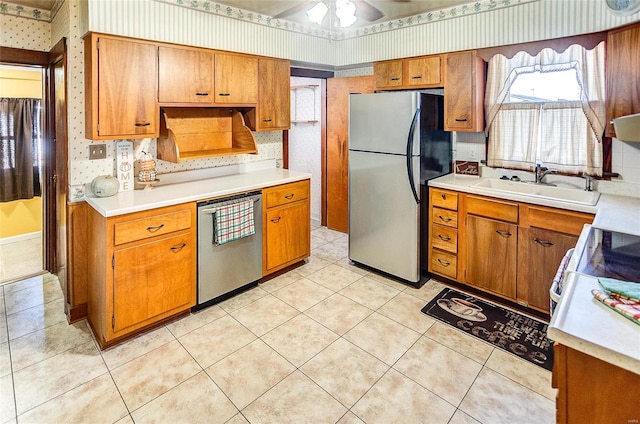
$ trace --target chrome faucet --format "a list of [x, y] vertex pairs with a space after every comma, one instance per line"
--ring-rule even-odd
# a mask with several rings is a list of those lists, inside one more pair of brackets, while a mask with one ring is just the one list
[[554, 186], [556, 184], [546, 183], [542, 181], [545, 176], [550, 173], [557, 173], [558, 171], [554, 169], [549, 169], [545, 167], [541, 166], [542, 165], [538, 163], [536, 164], [535, 173], [535, 184], [540, 184]]

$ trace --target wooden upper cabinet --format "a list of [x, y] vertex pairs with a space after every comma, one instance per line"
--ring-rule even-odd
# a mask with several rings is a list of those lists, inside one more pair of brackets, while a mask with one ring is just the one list
[[159, 70], [159, 81], [158, 90], [159, 102], [164, 103], [214, 103], [214, 64], [213, 53], [207, 50], [160, 46], [158, 54]]
[[264, 130], [287, 129], [290, 127], [290, 62], [286, 60], [264, 58], [260, 58], [258, 66], [260, 83], [258, 97], [258, 118], [256, 124], [256, 130]]
[[404, 78], [403, 76], [404, 85], [410, 87], [423, 87], [428, 86], [439, 87], [443, 87], [441, 56], [437, 55], [438, 56], [432, 56], [413, 58], [404, 60], [403, 66]]
[[246, 104], [255, 105], [258, 101], [258, 57], [253, 57], [240, 55], [215, 53], [215, 103], [232, 104]]
[[640, 68], [640, 25], [639, 23], [614, 30], [608, 32], [606, 50], [606, 95], [607, 123], [605, 135], [609, 137], [615, 137], [615, 131], [610, 121], [615, 118], [631, 114], [640, 113], [640, 78], [638, 78], [638, 70]]
[[479, 132], [484, 130], [484, 110], [483, 106], [485, 81], [485, 70], [484, 61], [473, 51], [446, 54], [445, 79], [445, 131]]
[[400, 88], [403, 84], [403, 63], [402, 59], [389, 61], [379, 62], [374, 62], [374, 72], [376, 89], [395, 88]]
[[85, 109], [85, 137], [94, 140], [102, 140], [124, 138], [142, 138], [158, 136], [158, 125], [159, 111], [157, 99], [158, 75], [157, 48], [155, 44], [95, 34], [92, 34], [85, 39], [85, 90], [86, 94]]

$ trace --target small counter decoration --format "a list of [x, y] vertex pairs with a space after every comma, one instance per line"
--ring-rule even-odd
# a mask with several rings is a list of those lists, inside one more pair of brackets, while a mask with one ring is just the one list
[[118, 179], [110, 175], [102, 175], [104, 176], [99, 176], [93, 179], [91, 183], [91, 190], [94, 195], [98, 197], [109, 197], [114, 195], [118, 193], [120, 185], [120, 183]]
[[156, 168], [156, 162], [151, 154], [148, 152], [149, 148], [149, 143], [147, 139], [144, 138], [137, 150], [135, 156], [139, 163], [138, 180], [141, 183], [145, 185], [144, 191], [153, 189], [152, 185], [158, 182]]

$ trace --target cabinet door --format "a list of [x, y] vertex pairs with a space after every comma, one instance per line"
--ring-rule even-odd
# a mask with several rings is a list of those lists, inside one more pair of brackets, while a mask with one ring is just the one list
[[248, 57], [236, 55], [222, 54], [215, 54], [215, 102], [226, 104], [256, 104], [258, 97], [258, 59], [254, 57]]
[[310, 253], [310, 213], [308, 200], [292, 204], [267, 210], [264, 222], [266, 243], [266, 260], [263, 266], [265, 270], [269, 270], [308, 256]]
[[201, 50], [166, 47], [162, 45], [159, 49], [159, 81], [158, 90], [160, 102], [171, 103], [214, 103], [213, 78], [213, 53]]
[[520, 228], [518, 235], [518, 265], [517, 298], [519, 303], [523, 303], [529, 307], [544, 311], [549, 313], [549, 288], [555, 275], [557, 268], [568, 249], [574, 247], [577, 241], [577, 237], [560, 233], [553, 231], [535, 228]]
[[108, 38], [99, 38], [98, 43], [98, 131], [99, 137], [122, 136], [128, 138], [137, 138], [134, 136], [148, 136], [157, 134], [158, 127], [157, 122], [159, 114], [157, 104], [157, 47], [151, 44]]
[[484, 130], [483, 96], [484, 84], [484, 67], [482, 59], [476, 57], [475, 52], [464, 52], [460, 53], [447, 54], [446, 58], [445, 112], [445, 130], [456, 131], [478, 132]]
[[290, 126], [290, 66], [289, 61], [285, 60], [269, 59], [259, 58], [259, 96], [257, 129], [288, 129]]
[[165, 313], [178, 312], [195, 304], [195, 247], [192, 241], [192, 235], [188, 233], [182, 235], [163, 239], [153, 242], [114, 251], [113, 312], [113, 330], [115, 334], [128, 332], [150, 323]]
[[402, 60], [394, 60], [396, 61], [378, 62], [374, 62], [374, 68], [375, 84], [377, 89], [386, 88], [400, 88], [403, 84], [403, 64]]
[[615, 137], [615, 131], [610, 121], [615, 118], [631, 114], [640, 113], [640, 80], [637, 73], [640, 68], [640, 24], [636, 24], [608, 32], [606, 50], [606, 97], [607, 117], [606, 136]]
[[508, 298], [515, 299], [516, 291], [517, 225], [471, 215], [468, 215], [466, 221], [466, 282], [470, 284], [490, 291]]
[[430, 86], [435, 87], [442, 86], [441, 57], [439, 56], [427, 56], [429, 57], [424, 57], [408, 59], [405, 60], [403, 65], [405, 86], [411, 87], [424, 86]]

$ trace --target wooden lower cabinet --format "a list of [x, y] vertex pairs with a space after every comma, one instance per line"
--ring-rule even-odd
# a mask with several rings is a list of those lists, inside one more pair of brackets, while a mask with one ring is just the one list
[[575, 247], [578, 237], [573, 235], [564, 234], [550, 230], [535, 228], [520, 228], [518, 235], [518, 257], [517, 298], [518, 302], [526, 306], [541, 310], [547, 311], [550, 303], [549, 287], [555, 275], [557, 267], [568, 250]]
[[554, 347], [554, 364], [552, 386], [558, 389], [556, 401], [556, 424], [587, 424], [620, 423], [624, 424], [640, 422], [640, 401], [637, 388], [640, 387], [640, 375], [634, 373], [563, 345], [556, 343]]
[[517, 240], [517, 225], [491, 219], [476, 216], [468, 215], [466, 219], [466, 274], [465, 283], [512, 299], [516, 298]]
[[429, 272], [479, 289], [544, 313], [549, 313], [549, 290], [558, 267], [567, 251], [574, 246], [584, 225], [593, 222], [592, 214], [559, 209], [430, 187], [430, 210], [428, 260]]
[[196, 243], [195, 202], [107, 218], [92, 209], [89, 214], [89, 261], [88, 314], [89, 322], [101, 347], [105, 348], [143, 329], [190, 309], [196, 302]]
[[297, 182], [263, 189], [264, 206], [263, 215], [263, 274], [266, 275], [307, 258], [310, 254], [310, 221], [309, 180]]

